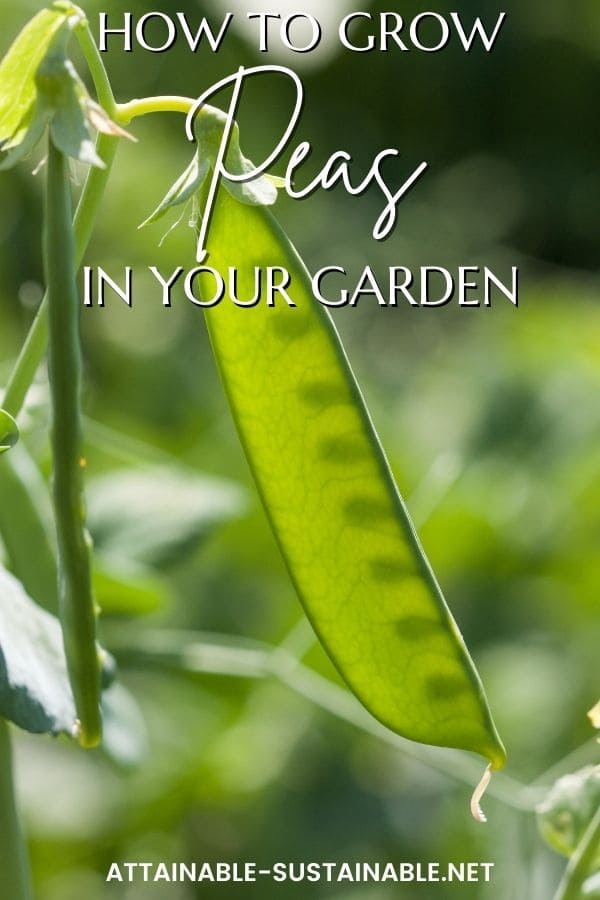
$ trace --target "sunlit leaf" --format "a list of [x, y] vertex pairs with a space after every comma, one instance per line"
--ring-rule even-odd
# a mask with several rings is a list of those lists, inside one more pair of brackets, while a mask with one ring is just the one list
[[70, 3], [56, 3], [48, 9], [44, 9], [33, 18], [18, 35], [0, 64], [0, 142], [8, 141], [14, 137], [22, 122], [30, 116], [36, 100], [37, 92], [35, 81], [36, 72], [47, 54], [60, 30], [68, 24], [73, 25], [83, 13]]
[[180, 177], [176, 180], [152, 214], [139, 226], [141, 228], [162, 218], [169, 209], [186, 202], [202, 185], [209, 169], [209, 162], [206, 158], [200, 162], [197, 152], [188, 167], [184, 171]]

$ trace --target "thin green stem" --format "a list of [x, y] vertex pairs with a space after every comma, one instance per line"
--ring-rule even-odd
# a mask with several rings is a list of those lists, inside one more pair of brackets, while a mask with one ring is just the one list
[[564, 775], [575, 771], [588, 765], [597, 763], [598, 749], [598, 742], [596, 738], [591, 738], [569, 753], [538, 776], [531, 785], [533, 786], [546, 787], [553, 784], [557, 779]]
[[193, 107], [196, 101], [190, 98], [179, 96], [166, 95], [132, 100], [124, 104], [117, 104], [114, 119], [121, 125], [127, 125], [135, 118], [159, 112], [176, 112], [187, 114]]
[[72, 224], [70, 184], [66, 159], [50, 139], [49, 144], [44, 239], [44, 259], [48, 297], [49, 343], [49, 368], [52, 405], [53, 494], [59, 553], [60, 610], [68, 669], [78, 717], [80, 741], [83, 746], [95, 746], [101, 738], [100, 693], [100, 669], [96, 644], [96, 618], [92, 593], [89, 542], [84, 523], [82, 485], [82, 435], [80, 406], [81, 359], [79, 333], [79, 299], [76, 282], [75, 241]]
[[73, 226], [75, 237], [75, 262], [78, 269], [91, 238], [99, 207], [102, 200], [111, 171], [117, 149], [119, 145], [119, 138], [104, 134], [100, 134], [97, 139], [96, 148], [97, 153], [105, 164], [105, 168], [91, 167], [88, 174], [74, 217]]
[[116, 109], [116, 103], [110, 82], [102, 59], [90, 30], [87, 19], [83, 19], [74, 30], [93, 79], [99, 103], [111, 118], [115, 117]]
[[[44, 296], [8, 382], [1, 406], [15, 418], [21, 410], [38, 368], [46, 352], [48, 337], [48, 321], [47, 296]], [[119, 139], [106, 135], [99, 135], [97, 143], [97, 152], [105, 164], [104, 170], [93, 166], [89, 171], [74, 219], [74, 227], [76, 242], [76, 265], [79, 266], [89, 242], [97, 214], [111, 170]]]
[[0, 718], [0, 867], [3, 895], [12, 900], [31, 900], [32, 896], [26, 848], [17, 810], [13, 780], [12, 751], [9, 729], [6, 721]]
[[555, 895], [554, 900], [580, 900], [585, 879], [591, 874], [592, 867], [600, 849], [600, 807], [599, 807], [575, 852], [568, 863], [564, 876]]
[[[481, 763], [472, 757], [459, 751], [436, 749], [404, 739], [375, 720], [349, 691], [304, 665], [285, 649], [242, 639], [233, 640], [216, 635], [192, 635], [187, 632], [155, 631], [136, 636], [133, 644], [128, 643], [126, 634], [115, 634], [110, 643], [112, 649], [128, 662], [155, 665], [159, 664], [191, 672], [254, 679], [273, 678], [321, 709], [398, 750], [406, 757], [457, 780], [472, 786], [480, 777]], [[488, 790], [489, 795], [522, 812], [532, 812], [542, 795], [502, 773], [496, 773]]]
[[17, 417], [23, 406], [28, 391], [46, 351], [48, 334], [47, 319], [47, 304], [45, 295], [31, 326], [8, 381], [1, 406], [14, 417]]

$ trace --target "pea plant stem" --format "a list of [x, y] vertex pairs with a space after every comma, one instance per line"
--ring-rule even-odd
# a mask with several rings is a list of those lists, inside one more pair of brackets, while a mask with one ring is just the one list
[[563, 878], [553, 900], [580, 900], [584, 883], [586, 879], [591, 872], [594, 861], [597, 857], [600, 847], [600, 808], [599, 806], [580, 843], [568, 864]]
[[4, 896], [13, 900], [32, 900], [29, 872], [23, 834], [18, 817], [14, 790], [11, 739], [7, 722], [0, 717], [0, 869]]
[[76, 35], [93, 79], [99, 103], [111, 118], [115, 116], [116, 104], [113, 92], [104, 64], [89, 27], [88, 19], [82, 19], [76, 29]]
[[48, 296], [49, 368], [53, 416], [51, 438], [53, 454], [53, 494], [59, 553], [60, 609], [68, 668], [80, 725], [79, 736], [83, 746], [95, 746], [101, 736], [99, 663], [95, 637], [96, 619], [92, 594], [89, 542], [85, 529], [82, 490], [82, 435], [80, 407], [81, 358], [79, 336], [79, 301], [75, 273], [76, 250], [71, 218], [71, 197], [66, 159], [50, 139], [49, 145], [44, 240], [44, 259]]

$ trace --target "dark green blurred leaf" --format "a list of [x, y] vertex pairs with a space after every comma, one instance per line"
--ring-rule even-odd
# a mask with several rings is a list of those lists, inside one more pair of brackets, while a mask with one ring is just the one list
[[18, 580], [0, 567], [0, 714], [29, 732], [72, 733], [76, 716], [66, 668], [60, 625], [57, 619], [37, 606], [29, 599]]

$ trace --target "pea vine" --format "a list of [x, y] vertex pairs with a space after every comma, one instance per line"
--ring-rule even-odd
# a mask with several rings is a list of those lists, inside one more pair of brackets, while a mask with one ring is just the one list
[[[313, 630], [351, 690], [335, 686], [302, 663], [310, 644], [304, 619], [282, 647], [229, 645], [200, 636], [160, 633], [133, 640], [117, 634], [110, 646], [122, 656], [148, 664], [257, 678], [273, 677], [325, 710], [426, 763], [472, 783], [479, 765], [461, 751], [477, 752], [498, 770], [506, 759], [478, 674], [414, 530], [335, 329], [326, 311], [312, 302], [306, 269], [284, 233], [265, 208], [277, 197], [277, 180], [253, 174], [252, 164], [242, 156], [234, 118], [187, 97], [161, 96], [117, 103], [83, 11], [60, 0], [34, 18], [13, 44], [0, 69], [5, 90], [0, 107], [1, 169], [16, 165], [47, 135], [44, 259], [46, 293], [5, 389], [0, 416], [0, 448], [4, 478], [32, 532], [39, 534], [40, 565], [36, 583], [4, 574], [3, 588], [48, 634], [48, 657], [62, 675], [60, 699], [45, 703], [43, 665], [36, 682], [11, 665], [3, 715], [31, 731], [68, 732], [87, 748], [102, 742], [103, 689], [112, 679], [111, 659], [97, 644], [90, 541], [86, 530], [78, 288], [75, 277], [90, 240], [120, 141], [136, 118], [161, 112], [194, 113], [194, 158], [150, 217], [150, 222], [191, 200], [196, 228], [207, 205], [213, 210], [209, 229], [202, 232], [213, 268], [222, 273], [232, 266], [241, 274], [237, 289], [247, 297], [254, 291], [248, 261], [294, 274], [293, 308], [257, 309], [242, 322], [235, 308], [206, 310], [206, 323], [236, 425], [281, 552]], [[48, 356], [52, 412], [53, 507], [57, 541], [56, 559], [38, 505], [27, 494], [19, 470], [17, 421], [46, 352]], [[4, 718], [0, 722], [2, 870], [15, 900], [32, 896], [13, 791], [9, 732]], [[571, 858], [555, 900], [576, 900], [598, 860], [600, 820], [593, 803], [574, 844], [559, 848]], [[557, 845], [551, 826], [554, 806], [545, 789], [528, 788], [500, 773], [489, 792], [527, 813], [541, 805], [548, 839]], [[97, 100], [92, 100], [66, 53], [72, 35], [78, 39], [95, 86]], [[68, 173], [69, 158], [90, 166], [74, 217]], [[598, 795], [598, 767], [581, 772], [577, 798]], [[327, 532], [346, 536], [332, 551], [320, 552], [316, 539]], [[442, 764], [433, 751], [410, 742], [454, 748], [457, 754]], [[231, 178], [214, 180], [224, 160]], [[201, 274], [202, 294], [210, 295], [210, 282]], [[476, 793], [474, 816], [483, 820]], [[278, 442], [268, 440], [275, 428]]]

